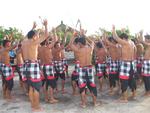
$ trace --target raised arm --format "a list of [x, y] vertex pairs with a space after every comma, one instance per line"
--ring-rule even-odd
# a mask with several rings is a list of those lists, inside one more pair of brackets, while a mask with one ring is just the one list
[[95, 43], [94, 41], [89, 38], [86, 38], [87, 41], [89, 45], [92, 49], [94, 49]]
[[103, 40], [108, 46], [112, 47], [116, 47], [116, 45], [111, 42], [107, 39], [107, 35], [105, 31], [103, 35]]
[[142, 44], [146, 46], [150, 46], [150, 43], [145, 42], [144, 39], [143, 35], [143, 31], [142, 30], [139, 32], [139, 36], [138, 39]]
[[112, 32], [113, 38], [115, 38], [118, 43], [122, 45], [126, 44], [126, 41], [125, 41], [118, 37], [118, 36], [116, 32], [115, 26], [113, 24], [112, 28]]
[[56, 35], [52, 35], [54, 36], [50, 36], [52, 37], [52, 41], [51, 44], [48, 45], [49, 49], [50, 48], [54, 47], [54, 45], [58, 40], [57, 36]]
[[46, 39], [48, 38], [48, 31], [47, 27], [48, 23], [47, 20], [44, 20], [43, 24], [45, 28], [44, 36], [43, 36], [37, 40], [38, 44], [42, 42]]
[[78, 51], [78, 49], [73, 43], [76, 37], [77, 33], [75, 31], [73, 35], [73, 36], [70, 40], [69, 44], [70, 48], [74, 51]]
[[36, 22], [33, 22], [33, 25], [32, 30], [34, 30], [35, 29], [37, 25]]

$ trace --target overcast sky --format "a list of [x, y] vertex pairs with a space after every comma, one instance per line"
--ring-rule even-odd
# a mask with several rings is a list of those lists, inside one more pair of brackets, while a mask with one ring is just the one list
[[16, 27], [20, 29], [25, 33], [30, 30], [32, 26], [32, 22], [35, 21], [39, 24], [39, 28], [40, 26], [40, 22], [39, 15], [43, 18], [47, 18], [49, 23], [49, 28], [54, 27], [60, 24], [61, 20], [63, 20], [65, 25], [66, 24], [73, 27], [75, 27], [78, 18], [80, 19], [84, 28], [88, 30], [88, 34], [94, 33], [99, 27], [105, 28], [109, 30], [111, 29], [112, 24], [115, 24], [117, 29], [118, 28], [124, 27], [128, 26], [131, 30], [132, 34], [142, 29], [146, 32], [150, 32], [150, 27], [149, 23], [150, 19], [149, 6], [149, 0], [1, 0], [0, 13], [0, 26], [9, 27], [9, 26], [14, 27]]

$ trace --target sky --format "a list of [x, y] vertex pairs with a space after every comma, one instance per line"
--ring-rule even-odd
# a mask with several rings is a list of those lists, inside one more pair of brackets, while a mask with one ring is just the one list
[[41, 27], [41, 22], [39, 18], [39, 16], [44, 19], [44, 18], [48, 19], [48, 28], [50, 29], [53, 27], [55, 27], [60, 24], [61, 20], [63, 20], [63, 23], [74, 28], [76, 24], [78, 19], [80, 19], [82, 24], [83, 28], [86, 29], [88, 34], [92, 34], [100, 28], [104, 28], [108, 30], [111, 30], [113, 24], [115, 25], [117, 30], [118, 29], [123, 28], [128, 26], [133, 34], [141, 30], [142, 29], [144, 29], [145, 33], [150, 33], [150, 27], [149, 23], [150, 19], [149, 12], [149, 0], [0, 0], [1, 5], [0, 8], [0, 26], [9, 27], [15, 27], [22, 30], [25, 35], [32, 27], [32, 25], [33, 21], [37, 21], [38, 27]]

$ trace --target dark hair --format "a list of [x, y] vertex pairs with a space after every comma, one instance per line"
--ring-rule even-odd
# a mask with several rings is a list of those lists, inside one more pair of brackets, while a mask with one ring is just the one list
[[80, 43], [83, 45], [86, 45], [86, 40], [84, 36], [83, 36], [79, 38], [78, 41]]
[[137, 43], [137, 39], [132, 39], [130, 40], [134, 42], [135, 45]]
[[148, 34], [147, 33], [144, 37], [147, 39], [150, 39], [150, 35]]
[[8, 42], [12, 42], [9, 40], [3, 40], [3, 47], [5, 47]]
[[79, 37], [78, 37], [76, 38], [75, 38], [74, 42], [76, 45], [79, 41]]
[[113, 42], [117, 43], [117, 41], [111, 36], [109, 38], [108, 36], [108, 40], [111, 42]]
[[56, 45], [60, 43], [58, 40], [56, 43], [55, 41], [54, 47], [56, 47]]
[[46, 44], [46, 40], [45, 40], [39, 44], [42, 46], [44, 46]]
[[127, 34], [126, 33], [122, 33], [119, 37], [122, 39], [128, 39], [129, 38]]
[[33, 37], [36, 33], [36, 31], [34, 30], [32, 30], [28, 32], [27, 35], [28, 39], [32, 39]]
[[97, 42], [96, 45], [96, 47], [101, 48], [103, 48], [103, 46], [102, 42]]

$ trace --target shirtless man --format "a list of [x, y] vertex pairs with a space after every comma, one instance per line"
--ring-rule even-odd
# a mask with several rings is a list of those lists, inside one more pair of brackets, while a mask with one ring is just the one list
[[142, 69], [143, 56], [144, 52], [144, 48], [143, 44], [138, 41], [137, 39], [138, 37], [134, 40], [137, 50], [136, 57], [136, 62], [137, 74], [137, 78], [139, 85], [141, 85], [142, 79], [141, 80], [142, 76], [141, 74], [143, 73], [141, 73]]
[[119, 80], [118, 71], [118, 67], [119, 53], [117, 45], [117, 43], [114, 39], [113, 37], [108, 37], [108, 40], [105, 34], [104, 36], [104, 40], [109, 47], [108, 51], [109, 49], [109, 54], [111, 58], [109, 64], [108, 63], [109, 67], [109, 78], [110, 86], [110, 90], [109, 94], [112, 95], [114, 94], [114, 90], [113, 90], [116, 86], [116, 80]]
[[119, 76], [121, 83], [122, 96], [119, 101], [122, 102], [128, 102], [128, 98], [127, 91], [128, 85], [131, 88], [132, 92], [132, 97], [135, 98], [136, 94], [135, 95], [136, 88], [135, 75], [134, 77], [135, 64], [134, 62], [135, 58], [136, 48], [134, 44], [131, 40], [128, 39], [128, 35], [127, 35], [124, 33], [121, 34], [119, 39], [118, 35], [116, 33], [115, 26], [113, 26], [112, 31], [113, 36], [116, 41], [120, 44], [121, 44], [122, 48], [122, 55], [121, 60], [120, 71]]
[[23, 65], [24, 63], [22, 55], [21, 46], [21, 42], [18, 46], [17, 50], [16, 48], [16, 53], [17, 67], [17, 71], [19, 75], [20, 87], [24, 89], [22, 90], [26, 93], [27, 93], [26, 89], [25, 85], [26, 87], [25, 82], [24, 83], [22, 79], [23, 69]]
[[104, 46], [102, 42], [100, 41], [96, 43], [95, 51], [96, 55], [96, 67], [95, 65], [96, 69], [96, 76], [98, 76], [100, 88], [100, 91], [102, 91], [103, 77], [106, 73], [106, 63], [107, 51]]
[[[55, 76], [57, 82], [59, 77], [62, 79], [62, 90], [61, 88], [62, 93], [65, 93], [64, 87], [65, 85], [65, 67], [63, 62], [62, 61], [62, 49], [64, 48], [61, 48], [60, 43], [58, 40], [54, 45], [53, 49], [52, 50], [53, 59], [54, 63], [55, 73], [56, 71]], [[58, 87], [56, 87], [57, 92], [58, 91]]]
[[[54, 90], [56, 87], [56, 82], [54, 74], [54, 66], [52, 60], [53, 59], [52, 52], [52, 48], [57, 40], [56, 37], [57, 37], [56, 35], [52, 37], [54, 37], [54, 38], [51, 43], [52, 44], [48, 44], [48, 40], [43, 41], [41, 44], [40, 51], [39, 50], [40, 55], [39, 58], [40, 56], [41, 65], [43, 65], [43, 73], [45, 77], [46, 81], [46, 90], [45, 101], [51, 103], [51, 104], [59, 102], [58, 101], [58, 100], [54, 98]], [[48, 91], [50, 94], [50, 100], [49, 98]]]
[[85, 108], [87, 103], [86, 96], [86, 87], [88, 87], [90, 91], [93, 98], [94, 107], [95, 106], [99, 105], [98, 104], [96, 101], [97, 93], [96, 85], [94, 81], [94, 77], [93, 70], [91, 62], [93, 49], [94, 49], [94, 42], [92, 42], [91, 47], [90, 47], [86, 45], [86, 41], [85, 37], [80, 37], [78, 41], [79, 45], [79, 48], [75, 47], [73, 43], [75, 39], [75, 37], [74, 37], [70, 40], [71, 42], [71, 49], [76, 52], [78, 53], [78, 59], [80, 64], [79, 73], [79, 81], [78, 79], [79, 86], [81, 97], [81, 107]]
[[1, 54], [2, 58], [1, 56], [1, 63], [3, 64], [2, 68], [3, 82], [3, 94], [4, 98], [9, 100], [12, 99], [11, 94], [11, 93], [13, 86], [14, 82], [13, 81], [14, 73], [12, 68], [10, 64], [10, 60], [9, 51], [15, 48], [17, 46], [15, 45], [16, 46], [11, 46], [11, 42], [8, 40], [3, 40], [3, 48]]
[[62, 41], [60, 45], [62, 49], [61, 54], [62, 54], [61, 58], [62, 56], [62, 60], [64, 67], [65, 65], [65, 73], [68, 79], [69, 77], [68, 70], [68, 66], [67, 61], [65, 57], [65, 47], [67, 35], [67, 32], [65, 32], [64, 40]]
[[[79, 67], [79, 62], [78, 58], [79, 60], [78, 56], [78, 52], [74, 51], [75, 61], [74, 60], [75, 66], [74, 71], [72, 73], [71, 78], [73, 93], [71, 94], [76, 95], [77, 95], [77, 92], [78, 80], [79, 75], [78, 70], [80, 66]], [[76, 46], [78, 49], [79, 47], [78, 41], [79, 37], [78, 39], [77, 34], [73, 34], [75, 38], [76, 37], [77, 37], [74, 41], [73, 43], [75, 47]], [[71, 45], [70, 44], [72, 43], [69, 43], [68, 47], [69, 46], [70, 48]]]
[[145, 96], [150, 96], [150, 37], [145, 37], [145, 41], [144, 42], [143, 35], [143, 30], [142, 32], [141, 30], [139, 39], [142, 44], [146, 46], [144, 57], [143, 63], [142, 66], [142, 74], [145, 86]]
[[33, 30], [36, 26], [35, 22], [33, 28], [33, 29], [28, 32], [27, 37], [29, 39], [24, 40], [22, 43], [22, 50], [24, 62], [25, 64], [24, 63], [24, 67], [23, 71], [24, 69], [23, 80], [25, 80], [26, 79], [29, 86], [29, 96], [31, 104], [32, 110], [35, 111], [40, 111], [42, 110], [39, 103], [39, 93], [41, 85], [41, 78], [39, 65], [37, 57], [38, 55], [38, 45], [42, 42], [48, 37], [47, 24], [47, 20], [44, 20], [43, 24], [45, 27], [45, 29], [44, 36], [40, 38], [39, 37], [36, 31], [34, 30]]

